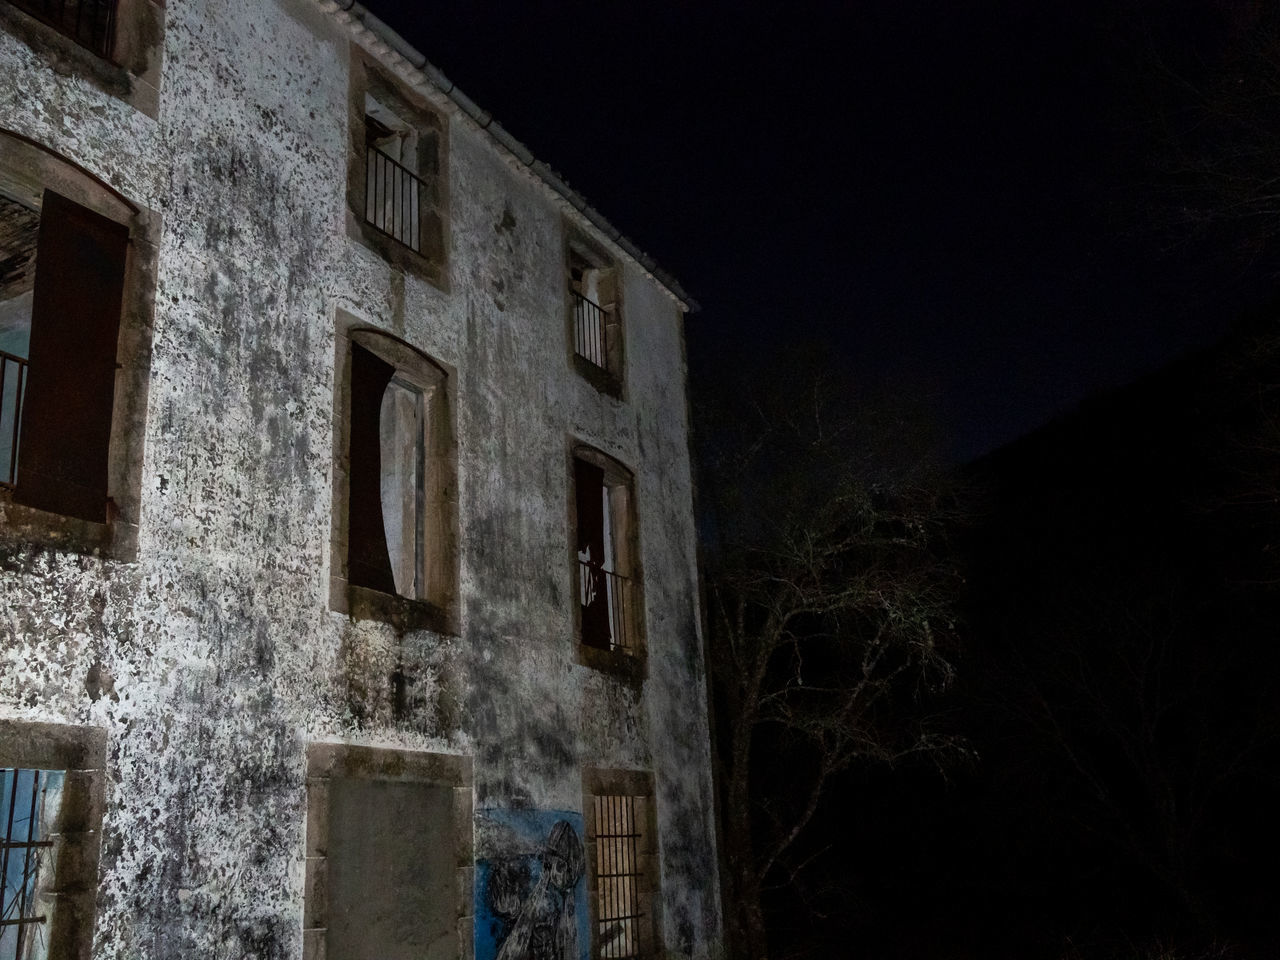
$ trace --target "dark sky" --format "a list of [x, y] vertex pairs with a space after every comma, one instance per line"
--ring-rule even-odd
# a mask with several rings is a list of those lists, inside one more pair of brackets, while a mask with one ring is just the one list
[[1162, 242], [1145, 236], [1138, 213], [1150, 161], [1153, 111], [1135, 82], [1152, 47], [1175, 63], [1210, 60], [1239, 21], [1230, 0], [1078, 0], [1074, 2], [883, 0], [838, 3], [584, 2], [577, 0], [474, 0], [452, 4], [367, 0], [367, 4], [679, 279], [703, 306], [688, 324], [692, 377], [797, 339], [819, 343], [853, 373], [933, 404], [952, 453], [967, 458], [1010, 440], [1100, 389], [1117, 386], [1227, 329], [1239, 277], [1188, 272], [1186, 262], [1156, 256]]

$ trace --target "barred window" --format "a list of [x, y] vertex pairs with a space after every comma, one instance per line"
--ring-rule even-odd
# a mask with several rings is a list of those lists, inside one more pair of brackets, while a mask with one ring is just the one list
[[90, 727], [0, 720], [0, 960], [59, 960], [88, 956], [92, 938], [103, 803], [106, 732]]
[[589, 897], [592, 921], [592, 957], [604, 960], [656, 958], [661, 952], [657, 936], [659, 911], [656, 832], [652, 777], [648, 772], [589, 768], [584, 771], [584, 804], [588, 839]]
[[48, 954], [49, 906], [46, 893], [52, 880], [53, 825], [57, 822], [65, 773], [60, 771], [0, 767], [0, 829], [4, 830], [0, 847], [0, 960], [43, 960]]
[[639, 864], [639, 842], [641, 835], [638, 828], [635, 796], [594, 796], [597, 884], [599, 909], [597, 918], [599, 945], [597, 956], [604, 958], [640, 957], [639, 923], [643, 916], [638, 902], [642, 877]]

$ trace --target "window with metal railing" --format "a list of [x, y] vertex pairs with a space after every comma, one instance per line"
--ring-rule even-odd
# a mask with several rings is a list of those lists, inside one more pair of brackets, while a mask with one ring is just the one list
[[607, 323], [608, 315], [602, 307], [576, 290], [571, 290], [574, 314], [574, 337], [575, 353], [603, 370], [608, 370], [607, 349]]
[[603, 648], [627, 654], [635, 653], [627, 622], [632, 598], [630, 594], [634, 586], [629, 578], [605, 568], [599, 564], [580, 560], [578, 566], [580, 603], [585, 611], [600, 610], [600, 624], [584, 632], [584, 641]]
[[635, 661], [642, 657], [641, 628], [642, 599], [640, 570], [636, 548], [632, 474], [618, 462], [587, 446], [578, 446], [573, 453], [573, 523], [576, 558], [575, 571], [578, 611], [576, 620], [579, 642], [585, 647]]
[[49, 912], [41, 891], [48, 887], [53, 868], [51, 852], [54, 845], [52, 825], [56, 822], [62, 794], [65, 771], [15, 768], [0, 768], [0, 891], [0, 960], [39, 960], [47, 955]]
[[8, 0], [15, 6], [56, 29], [99, 56], [107, 59], [111, 59], [116, 29], [117, 0]]
[[603, 389], [616, 388], [621, 371], [621, 330], [618, 302], [617, 270], [598, 249], [572, 238], [568, 247], [568, 286], [570, 297], [573, 352], [579, 370]]

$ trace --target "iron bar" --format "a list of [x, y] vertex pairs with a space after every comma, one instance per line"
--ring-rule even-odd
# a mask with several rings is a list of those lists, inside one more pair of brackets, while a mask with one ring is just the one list
[[[10, 792], [9, 809], [4, 837], [7, 843], [13, 835], [13, 822], [17, 799], [18, 777], [19, 772], [16, 768], [8, 770], [0, 770], [0, 774], [6, 772], [12, 775], [13, 780]], [[0, 917], [5, 916], [5, 896], [7, 888], [7, 883], [10, 847], [6, 846], [0, 859]]]
[[[18, 907], [17, 914], [20, 919], [28, 914], [30, 894], [28, 884], [32, 881], [31, 870], [32, 843], [38, 825], [36, 814], [37, 802], [39, 798], [40, 771], [33, 769], [31, 797], [27, 821], [27, 837], [23, 860], [22, 882], [18, 890]], [[23, 943], [27, 926], [19, 926], [17, 933], [16, 956], [21, 957], [23, 953]]]
[[628, 602], [631, 597], [631, 580], [594, 562], [579, 560], [579, 597], [587, 599], [585, 605], [600, 602], [601, 593], [607, 608], [610, 632], [609, 649], [631, 654], [633, 648], [628, 627]]
[[575, 329], [575, 352], [596, 366], [604, 370], [608, 370], [607, 343], [607, 322], [610, 312], [572, 288]]
[[378, 230], [417, 253], [421, 253], [420, 234], [421, 201], [423, 182], [420, 177], [371, 143], [367, 148], [366, 193], [366, 221]]

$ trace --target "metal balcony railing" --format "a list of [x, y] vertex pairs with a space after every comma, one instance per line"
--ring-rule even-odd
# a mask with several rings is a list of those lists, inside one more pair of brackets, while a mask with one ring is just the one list
[[422, 253], [420, 215], [425, 183], [410, 170], [376, 147], [369, 145], [367, 149], [366, 188], [366, 219], [371, 225], [417, 253]]
[[629, 654], [635, 654], [635, 643], [629, 628], [629, 609], [634, 600], [635, 584], [629, 578], [605, 569], [597, 564], [580, 560], [578, 564], [579, 582], [579, 598], [584, 610], [598, 604], [603, 604], [607, 613], [608, 638], [588, 637], [584, 626], [584, 642]]
[[16, 481], [22, 407], [26, 386], [27, 360], [0, 350], [0, 486], [12, 487]]
[[8, 0], [15, 6], [58, 30], [99, 56], [109, 60], [112, 54], [116, 22], [117, 0]]
[[573, 296], [575, 352], [596, 366], [604, 370], [608, 370], [606, 330], [609, 313], [602, 307], [574, 290], [570, 290]]

